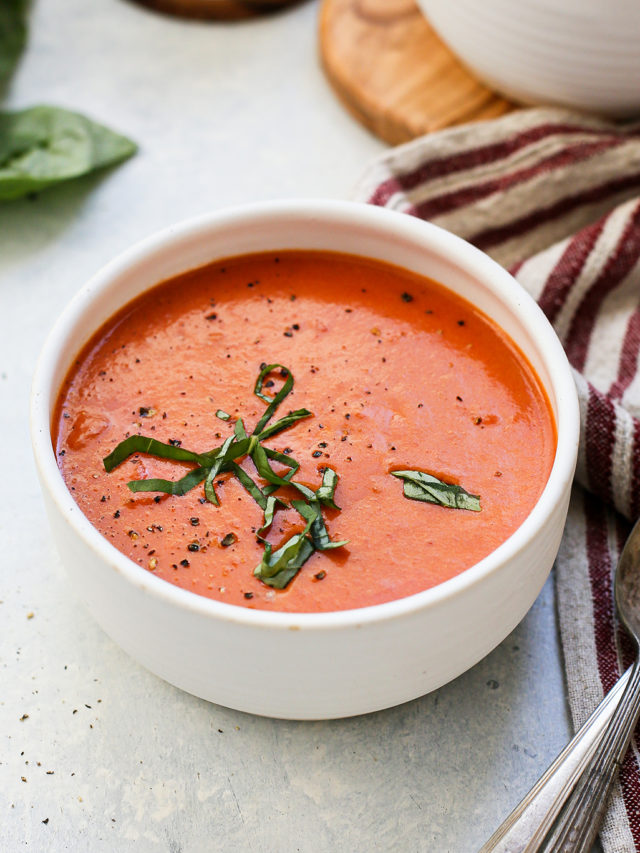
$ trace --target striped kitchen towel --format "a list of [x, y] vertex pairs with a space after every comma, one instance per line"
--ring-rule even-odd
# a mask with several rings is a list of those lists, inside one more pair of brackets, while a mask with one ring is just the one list
[[[556, 588], [570, 707], [577, 729], [630, 663], [631, 647], [616, 621], [612, 592], [612, 574], [631, 522], [640, 512], [640, 124], [617, 125], [558, 109], [521, 109], [497, 120], [447, 129], [388, 151], [368, 168], [356, 188], [355, 198], [427, 219], [460, 235], [509, 268], [544, 310], [566, 349], [579, 391], [582, 430], [577, 473], [565, 534], [556, 564]], [[606, 853], [640, 852], [640, 729], [625, 760], [601, 836]]]

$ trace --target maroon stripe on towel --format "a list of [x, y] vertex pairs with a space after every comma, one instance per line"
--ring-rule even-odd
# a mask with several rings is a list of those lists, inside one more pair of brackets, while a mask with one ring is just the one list
[[[619, 777], [625, 806], [629, 821], [632, 836], [636, 849], [640, 849], [640, 768], [635, 754], [630, 747], [621, 767]], [[619, 675], [635, 661], [636, 652], [633, 643], [622, 627], [618, 626], [618, 643], [620, 655]], [[618, 514], [616, 520], [617, 553], [621, 553], [632, 526]], [[636, 745], [639, 741], [640, 727], [636, 727], [634, 738]]]
[[522, 259], [517, 262], [509, 268], [509, 273], [516, 278], [518, 273], [526, 261], [526, 259]]
[[544, 288], [538, 301], [540, 306], [549, 320], [553, 323], [577, 280], [602, 231], [607, 217], [602, 217], [599, 221], [582, 229], [568, 244], [560, 259], [546, 281]]
[[635, 208], [601, 272], [590, 287], [576, 311], [566, 338], [565, 349], [569, 360], [576, 370], [582, 371], [586, 360], [591, 335], [604, 299], [619, 284], [624, 280], [638, 261], [640, 254], [640, 236], [636, 236], [640, 230], [640, 203]]
[[615, 628], [612, 580], [613, 565], [609, 548], [607, 514], [606, 508], [590, 493], [584, 492], [584, 507], [586, 522], [586, 546], [589, 576], [592, 593], [594, 624], [594, 635], [598, 670], [603, 690], [607, 694], [619, 678], [617, 656], [614, 642]]
[[[613, 180], [573, 195], [565, 196], [545, 208], [540, 208], [504, 226], [484, 230], [466, 239], [485, 251], [508, 240], [521, 236], [547, 222], [557, 220], [580, 207], [604, 201], [605, 199], [612, 198], [612, 204], [630, 197], [633, 191], [640, 186], [640, 172]], [[620, 194], [621, 198], [616, 198]]]
[[611, 475], [613, 450], [615, 439], [616, 413], [614, 405], [610, 399], [596, 390], [590, 383], [587, 409], [585, 431], [585, 447], [587, 474], [589, 486], [594, 493], [609, 503], [612, 503], [612, 492]]
[[[586, 522], [586, 542], [589, 577], [591, 586], [594, 623], [594, 634], [598, 671], [603, 691], [607, 695], [621, 675], [615, 641], [616, 623], [613, 590], [613, 577], [614, 563], [609, 546], [608, 514], [604, 505], [585, 491], [584, 505]], [[639, 769], [633, 752], [629, 749], [619, 776], [626, 810], [635, 847], [640, 850], [640, 796]]]
[[610, 128], [587, 128], [569, 124], [557, 123], [547, 123], [536, 126], [503, 140], [430, 160], [403, 174], [398, 174], [381, 183], [369, 199], [369, 203], [384, 206], [396, 192], [407, 192], [428, 181], [487, 164], [493, 164], [547, 137], [573, 135], [611, 138], [623, 141], [634, 134], [621, 133], [614, 137]]
[[620, 358], [617, 377], [609, 391], [609, 396], [614, 400], [621, 400], [625, 392], [636, 376], [638, 365], [638, 357], [640, 350], [640, 312], [637, 308], [630, 317], [627, 325]]
[[583, 161], [602, 153], [607, 150], [624, 144], [625, 140], [617, 138], [608, 138], [587, 143], [582, 142], [574, 146], [569, 146], [522, 169], [516, 169], [501, 176], [488, 181], [472, 183], [452, 192], [439, 195], [431, 198], [414, 206], [414, 214], [424, 219], [430, 219], [476, 203], [490, 196], [506, 192], [541, 175], [570, 167], [575, 167], [576, 163]]
[[[622, 764], [619, 776], [632, 839], [636, 850], [640, 850], [640, 786], [638, 781], [640, 769], [632, 749], [629, 749], [625, 759]], [[638, 738], [637, 729], [634, 738]]]

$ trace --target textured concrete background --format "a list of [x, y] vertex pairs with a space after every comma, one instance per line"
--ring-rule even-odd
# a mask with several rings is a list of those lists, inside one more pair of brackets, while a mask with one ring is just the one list
[[346, 114], [323, 78], [316, 55], [317, 2], [307, 2], [268, 18], [236, 24], [188, 23], [157, 15], [121, 0], [35, 0], [29, 46], [8, 92], [7, 107], [54, 103], [83, 111], [136, 139], [140, 154], [115, 170], [43, 194], [35, 200], [0, 206], [0, 405], [3, 481], [0, 495], [0, 850], [199, 853], [203, 851], [305, 851], [475, 851], [547, 766], [569, 736], [551, 582], [519, 628], [474, 669], [439, 691], [393, 710], [340, 722], [293, 723], [257, 718], [211, 705], [178, 691], [142, 669], [108, 640], [75, 598], [51, 542], [31, 458], [27, 417], [30, 379], [41, 344], [57, 313], [89, 276], [116, 253], [160, 227], [207, 210], [258, 199], [307, 196], [346, 197], [365, 164], [384, 147]]

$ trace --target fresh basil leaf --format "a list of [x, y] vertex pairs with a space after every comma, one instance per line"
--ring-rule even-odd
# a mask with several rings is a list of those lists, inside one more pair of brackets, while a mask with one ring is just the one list
[[[257, 444], [252, 450], [251, 457], [260, 476], [269, 483], [279, 486], [286, 486], [290, 484], [288, 479], [277, 474], [270, 465], [268, 454], [266, 450], [261, 444]], [[290, 477], [295, 469], [291, 465], [291, 472], [287, 473], [286, 477]], [[286, 457], [289, 463], [293, 461]]]
[[304, 418], [312, 416], [312, 413], [306, 409], [299, 409], [288, 414], [276, 422], [259, 433], [257, 437], [262, 441], [278, 433]]
[[271, 495], [267, 499], [265, 508], [264, 509], [264, 521], [262, 526], [258, 529], [257, 534], [260, 538], [262, 538], [273, 522], [277, 505], [279, 504], [284, 507], [287, 507], [287, 504], [279, 498]]
[[[256, 426], [253, 434], [257, 435], [261, 434], [264, 428], [280, 404], [292, 390], [294, 382], [293, 375], [287, 368], [282, 365], [277, 363], [264, 365], [261, 369], [255, 384], [254, 393], [258, 397], [269, 404], [266, 410]], [[264, 380], [267, 375], [276, 368], [280, 368], [286, 376], [284, 385], [274, 397], [270, 397], [263, 393], [262, 389]]]
[[232, 472], [246, 490], [256, 502], [263, 511], [266, 509], [267, 499], [263, 492], [250, 476], [240, 465], [235, 462], [231, 462], [229, 466]]
[[0, 86], [4, 85], [12, 74], [26, 43], [27, 33], [27, 16], [28, 4], [27, 0], [4, 0], [0, 5]]
[[337, 548], [348, 544], [349, 540], [332, 541], [329, 537], [319, 503], [315, 500], [309, 503], [297, 500], [293, 500], [291, 504], [310, 524], [309, 532], [310, 532], [315, 549], [319, 551]]
[[265, 543], [265, 549], [261, 563], [254, 570], [254, 575], [269, 586], [280, 589], [285, 588], [313, 553], [315, 549], [311, 541], [307, 538], [306, 534], [310, 525], [308, 524], [303, 532], [295, 534], [273, 553], [269, 542]]
[[234, 433], [238, 441], [244, 440], [248, 438], [244, 425], [243, 420], [239, 418], [236, 422], [234, 426]]
[[177, 481], [172, 481], [154, 478], [130, 481], [127, 485], [131, 492], [148, 492], [155, 491], [178, 496], [182, 496], [188, 492], [204, 480], [207, 474], [207, 468], [199, 467], [194, 469]]
[[220, 472], [223, 465], [227, 460], [227, 455], [229, 448], [234, 443], [234, 436], [230, 435], [225, 441], [219, 451], [217, 456], [207, 474], [205, 480], [204, 490], [206, 499], [215, 505], [219, 507], [219, 501], [214, 487], [213, 482]]
[[135, 143], [80, 114], [53, 106], [37, 106], [22, 111], [0, 113], [0, 200], [6, 202], [122, 161], [133, 155], [137, 149]]
[[297, 461], [287, 454], [265, 447], [264, 450], [269, 460], [276, 461], [292, 469], [284, 475], [284, 479], [289, 480], [298, 471], [300, 466]]
[[404, 495], [409, 499], [432, 503], [445, 507], [475, 511], [481, 511], [480, 496], [471, 494], [458, 485], [445, 483], [432, 475], [416, 470], [391, 471], [390, 473], [404, 481]]
[[[224, 454], [223, 465], [226, 466], [229, 462], [246, 455], [251, 452], [256, 443], [255, 437], [248, 437], [239, 441], [235, 441], [233, 436], [231, 436], [232, 441]], [[213, 464], [218, 458], [222, 448], [219, 447], [200, 455], [200, 459], [203, 460], [201, 464]], [[224, 466], [221, 470], [228, 470]], [[227, 445], [228, 439], [225, 442]]]
[[109, 473], [134, 453], [143, 453], [166, 459], [195, 462], [201, 465], [207, 465], [206, 455], [201, 455], [171, 444], [166, 444], [151, 438], [140, 435], [135, 435], [129, 437], [118, 444], [114, 450], [103, 459], [104, 468]]
[[325, 505], [337, 510], [341, 509], [334, 502], [335, 489], [338, 482], [338, 476], [334, 469], [326, 467], [323, 472], [323, 478], [321, 486], [316, 490], [315, 495], [318, 501]]

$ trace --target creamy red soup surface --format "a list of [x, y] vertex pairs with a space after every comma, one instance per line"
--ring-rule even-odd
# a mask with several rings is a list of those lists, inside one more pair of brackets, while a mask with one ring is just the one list
[[[165, 281], [132, 301], [102, 326], [78, 356], [61, 388], [53, 419], [53, 441], [63, 478], [84, 514], [113, 546], [156, 577], [206, 597], [245, 607], [294, 612], [321, 612], [363, 607], [412, 595], [456, 576], [493, 551], [525, 520], [543, 491], [555, 454], [556, 434], [551, 408], [536, 374], [516, 345], [485, 315], [438, 283], [382, 262], [328, 252], [284, 251], [229, 258]], [[162, 458], [173, 451], [189, 458]]]

